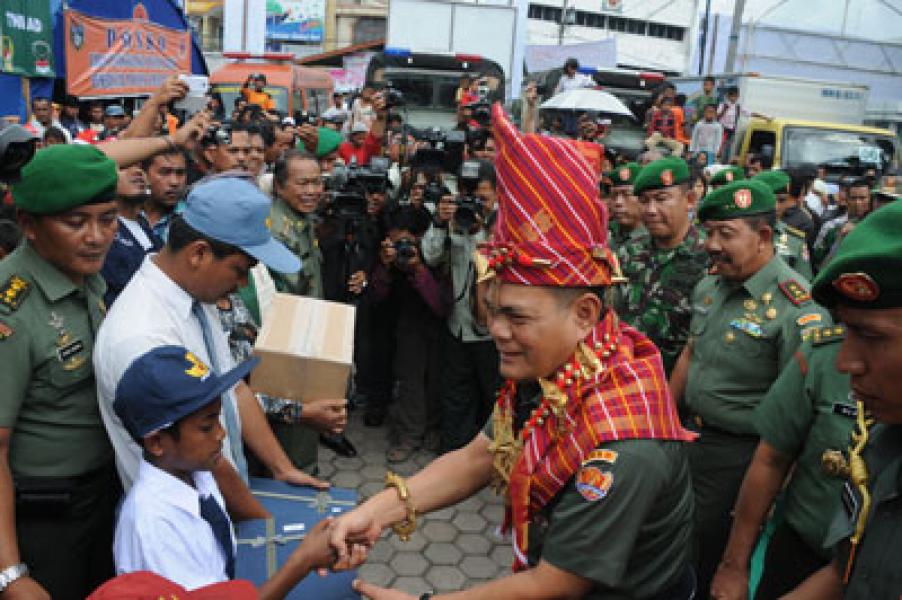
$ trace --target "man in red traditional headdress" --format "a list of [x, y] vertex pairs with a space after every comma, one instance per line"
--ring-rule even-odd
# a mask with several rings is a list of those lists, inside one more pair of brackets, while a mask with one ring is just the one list
[[[506, 496], [507, 506], [504, 527], [512, 532], [514, 556], [513, 575], [452, 594], [447, 598], [602, 598], [689, 599], [694, 591], [694, 576], [689, 565], [692, 508], [692, 494], [683, 443], [693, 438], [680, 424], [668, 388], [659, 352], [645, 336], [621, 322], [603, 300], [605, 289], [620, 272], [607, 244], [607, 212], [599, 197], [597, 176], [572, 141], [518, 133], [497, 105], [494, 110], [499, 203], [495, 237], [482, 251], [491, 278], [483, 298], [490, 330], [500, 353], [500, 373], [506, 378], [489, 424], [465, 448], [446, 454], [407, 480], [387, 473], [388, 488], [335, 522], [331, 543], [343, 558], [353, 543], [373, 544], [385, 528], [392, 527], [403, 541], [415, 529], [417, 516], [462, 501], [493, 481]], [[355, 587], [366, 597], [381, 600], [409, 598], [406, 594], [358, 582]]]

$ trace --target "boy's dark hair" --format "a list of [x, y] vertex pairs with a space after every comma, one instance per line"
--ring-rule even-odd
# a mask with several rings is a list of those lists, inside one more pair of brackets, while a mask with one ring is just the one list
[[497, 185], [497, 178], [495, 168], [491, 162], [484, 160], [480, 160], [479, 174], [477, 184], [483, 181], [488, 182], [494, 190]]
[[161, 156], [179, 155], [183, 157], [185, 161], [186, 167], [190, 164], [190, 160], [186, 152], [181, 149], [176, 149], [168, 148], [145, 159], [141, 163], [141, 167], [146, 173], [152, 165], [156, 157]]
[[67, 139], [63, 131], [59, 128], [55, 126], [51, 126], [46, 128], [43, 137], [43, 141], [46, 142], [50, 140], [54, 140], [60, 143], [67, 143]]
[[389, 207], [385, 212], [383, 219], [383, 224], [387, 230], [402, 230], [407, 231], [417, 237], [421, 236], [425, 233], [432, 221], [431, 213], [426, 208], [420, 208], [410, 205], [398, 205], [396, 204]]
[[168, 234], [166, 245], [169, 250], [173, 252], [178, 252], [186, 247], [190, 244], [197, 241], [204, 241], [210, 246], [214, 256], [218, 259], [222, 259], [235, 254], [244, 254], [244, 251], [237, 247], [232, 245], [209, 237], [193, 229], [184, 219], [181, 215], [176, 215], [171, 222]]
[[726, 93], [728, 95], [734, 94], [738, 95], [739, 93], [739, 88], [735, 86], [730, 86], [732, 87], [727, 88]]
[[677, 93], [675, 97], [674, 102], [677, 106], [683, 107], [685, 105], [687, 98], [686, 94], [681, 93]]

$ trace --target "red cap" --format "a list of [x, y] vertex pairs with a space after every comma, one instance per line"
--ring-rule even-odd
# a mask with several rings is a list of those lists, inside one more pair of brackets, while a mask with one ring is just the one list
[[119, 576], [106, 582], [91, 594], [87, 600], [158, 600], [162, 598], [169, 600], [257, 600], [259, 596], [252, 583], [245, 580], [235, 580], [210, 585], [190, 591], [164, 577], [148, 571], [138, 571]]
[[493, 128], [497, 151], [495, 164], [498, 184], [498, 211], [493, 241], [482, 249], [489, 266], [502, 281], [520, 284], [565, 287], [589, 287], [609, 285], [619, 273], [616, 258], [607, 246], [607, 209], [600, 197], [598, 176], [574, 141], [535, 134], [520, 134], [497, 102], [493, 108]]

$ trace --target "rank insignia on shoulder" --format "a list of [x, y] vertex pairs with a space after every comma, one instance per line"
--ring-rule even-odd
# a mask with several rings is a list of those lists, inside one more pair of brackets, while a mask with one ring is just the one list
[[799, 306], [810, 301], [811, 299], [811, 295], [801, 284], [794, 280], [787, 280], [779, 284], [779, 288], [784, 294], [794, 305]]
[[616, 451], [601, 449], [596, 449], [590, 453], [582, 463], [575, 479], [575, 487], [582, 497], [589, 502], [596, 502], [606, 497], [614, 484], [614, 474], [610, 472], [610, 468], [616, 461], [618, 455]]
[[0, 303], [13, 311], [17, 310], [27, 296], [31, 288], [30, 282], [17, 275], [12, 275], [4, 284], [0, 291]]
[[845, 331], [843, 325], [835, 325], [833, 326], [823, 327], [815, 329], [812, 338], [812, 344], [816, 346], [843, 340]]
[[14, 331], [11, 327], [4, 322], [0, 321], [0, 341], [7, 339], [13, 335]]

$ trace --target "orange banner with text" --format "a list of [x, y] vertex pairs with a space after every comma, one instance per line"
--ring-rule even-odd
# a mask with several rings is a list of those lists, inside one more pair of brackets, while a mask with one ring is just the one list
[[143, 5], [137, 4], [132, 20], [108, 19], [91, 17], [70, 9], [65, 11], [65, 52], [67, 89], [70, 94], [81, 97], [141, 95], [153, 92], [173, 73], [191, 73], [191, 43], [189, 33], [165, 27], [149, 21]]

